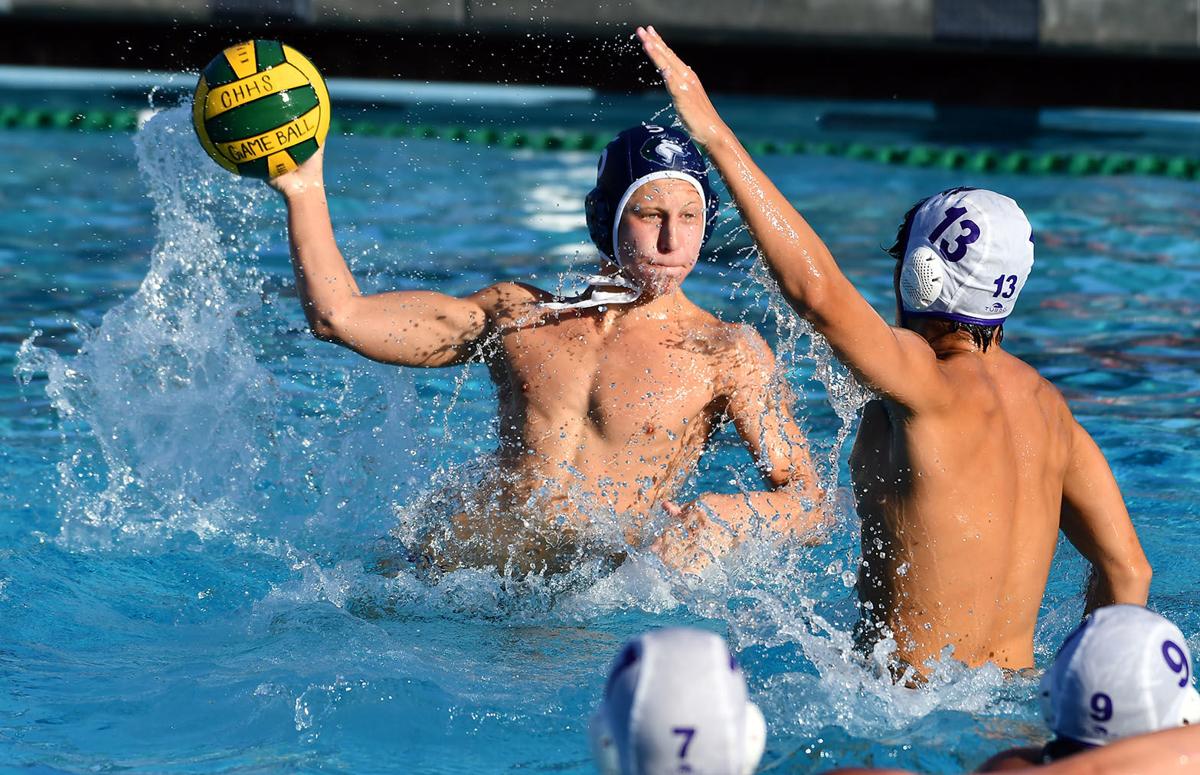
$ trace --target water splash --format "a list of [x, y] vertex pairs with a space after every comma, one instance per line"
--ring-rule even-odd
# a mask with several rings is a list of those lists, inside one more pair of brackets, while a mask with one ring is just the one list
[[[778, 647], [795, 651], [793, 666], [762, 685], [784, 730], [811, 731], [832, 718], [855, 734], [889, 729], [942, 707], [974, 711], [985, 706], [999, 679], [984, 671], [958, 672], [949, 662], [937, 692], [899, 689], [854, 652], [849, 632], [854, 603], [820, 598], [826, 575], [842, 576], [855, 566], [853, 515], [836, 481], [840, 453], [865, 395], [806, 324], [786, 307], [760, 261], [752, 253], [742, 299], [767, 299], [759, 324], [775, 326], [780, 387], [816, 377], [833, 405], [841, 425], [822, 465], [823, 483], [843, 524], [830, 547], [811, 548], [752, 539], [697, 578], [678, 575], [619, 535], [619, 517], [598, 505], [588, 508], [599, 546], [628, 551], [633, 557], [617, 567], [581, 551], [568, 572], [543, 575], [460, 568], [430, 584], [402, 560], [398, 574], [381, 574], [371, 552], [395, 552], [386, 535], [394, 528], [404, 545], [415, 544], [419, 531], [454, 511], [436, 499], [458, 494], [488, 458], [433, 471], [425, 452], [439, 430], [445, 439], [455, 432], [448, 419], [468, 374], [461, 371], [447, 405], [425, 409], [407, 372], [354, 360], [351, 364], [311, 350], [293, 298], [277, 304], [268, 279], [254, 267], [282, 232], [265, 186], [231, 177], [207, 160], [194, 141], [186, 109], [169, 109], [153, 115], [135, 138], [139, 167], [155, 207], [157, 236], [146, 277], [135, 294], [108, 312], [96, 328], [79, 327], [80, 349], [68, 357], [38, 345], [36, 332], [20, 348], [17, 373], [28, 386], [41, 377], [60, 421], [62, 454], [58, 467], [60, 543], [71, 550], [160, 551], [171, 538], [226, 543], [275, 560], [287, 571], [264, 598], [253, 602], [255, 624], [270, 627], [277, 614], [315, 603], [364, 620], [434, 615], [575, 626], [630, 611], [727, 622], [739, 652]], [[323, 683], [294, 701], [298, 732], [320, 727], [312, 700], [333, 690]], [[878, 699], [875, 714], [860, 714], [863, 695]], [[801, 393], [792, 412], [803, 418], [808, 404]]]
[[[134, 138], [139, 170], [154, 205], [156, 238], [146, 275], [136, 293], [107, 312], [96, 329], [79, 326], [79, 352], [65, 357], [37, 344], [38, 331], [21, 344], [16, 375], [28, 385], [39, 375], [60, 421], [63, 449], [57, 486], [61, 524], [59, 539], [72, 549], [152, 549], [173, 534], [190, 533], [201, 540], [248, 530], [257, 535], [298, 537], [339, 517], [350, 526], [383, 525], [390, 488], [373, 484], [378, 474], [397, 487], [422, 475], [406, 453], [419, 448], [407, 426], [405, 406], [413, 402], [411, 382], [364, 363], [360, 368], [305, 369], [304, 330], [296, 324], [294, 304], [277, 305], [256, 265], [281, 232], [267, 187], [229, 175], [206, 158], [194, 138], [187, 109], [175, 108], [153, 114]], [[312, 412], [305, 377], [268, 367], [290, 358], [329, 387], [327, 412]], [[346, 503], [369, 489], [350, 520], [343, 517]], [[269, 515], [270, 525], [248, 527]]]
[[[38, 373], [47, 374], [47, 393], [63, 424], [65, 456], [59, 465], [58, 495], [62, 506], [62, 539], [75, 546], [101, 545], [189, 528], [202, 535], [253, 516], [246, 499], [266, 464], [254, 436], [263, 433], [277, 395], [272, 376], [258, 364], [238, 321], [258, 308], [253, 272], [238, 268], [253, 258], [254, 235], [249, 213], [265, 199], [263, 192], [222, 174], [201, 158], [195, 143], [172, 142], [172, 136], [190, 132], [185, 110], [178, 109], [154, 115], [135, 139], [139, 164], [155, 206], [158, 235], [146, 277], [135, 294], [106, 314], [97, 329], [78, 326], [81, 350], [69, 360], [35, 344], [37, 332], [21, 344], [16, 374], [27, 383]], [[217, 216], [227, 219], [225, 229], [217, 227]], [[240, 212], [221, 205], [241, 203]]]

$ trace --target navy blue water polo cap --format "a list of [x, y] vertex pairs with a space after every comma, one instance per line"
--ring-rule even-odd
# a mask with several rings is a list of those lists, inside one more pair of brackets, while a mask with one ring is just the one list
[[711, 238], [716, 222], [720, 199], [710, 185], [706, 162], [698, 149], [687, 135], [678, 129], [647, 124], [626, 129], [607, 145], [598, 162], [596, 187], [586, 196], [585, 208], [590, 235], [599, 250], [619, 263], [615, 248], [619, 217], [633, 192], [646, 183], [661, 179], [681, 179], [693, 184], [704, 201], [706, 210], [703, 245]]

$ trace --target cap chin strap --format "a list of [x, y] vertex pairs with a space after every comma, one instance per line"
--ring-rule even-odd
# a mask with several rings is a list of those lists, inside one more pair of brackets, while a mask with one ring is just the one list
[[[589, 725], [589, 737], [594, 761], [601, 775], [622, 775], [619, 753], [609, 723], [606, 704], [603, 701], [592, 716]], [[745, 707], [745, 714], [743, 734], [743, 759], [738, 775], [753, 775], [765, 751], [766, 733], [765, 717], [755, 703], [747, 701]]]
[[618, 275], [590, 275], [583, 279], [588, 288], [577, 295], [553, 302], [542, 302], [541, 308], [549, 310], [574, 310], [619, 304], [629, 304], [641, 297], [642, 289], [626, 276]]

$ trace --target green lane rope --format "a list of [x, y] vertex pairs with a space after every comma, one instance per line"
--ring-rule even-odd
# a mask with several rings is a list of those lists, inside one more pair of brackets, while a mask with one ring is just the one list
[[[895, 144], [875, 145], [859, 142], [803, 141], [765, 141], [748, 141], [747, 148], [753, 155], [820, 155], [893, 165], [988, 173], [1084, 176], [1141, 175], [1200, 181], [1200, 159], [1184, 156], [1098, 152], [1044, 152]], [[561, 130], [531, 131], [485, 127], [442, 126], [333, 118], [330, 127], [331, 133], [371, 137], [436, 139], [513, 149], [528, 148], [537, 150], [600, 151], [610, 138], [607, 134]], [[0, 105], [0, 129], [71, 129], [79, 131], [133, 131], [138, 126], [138, 111], [126, 109], [113, 110], [97, 109], [75, 110]]]

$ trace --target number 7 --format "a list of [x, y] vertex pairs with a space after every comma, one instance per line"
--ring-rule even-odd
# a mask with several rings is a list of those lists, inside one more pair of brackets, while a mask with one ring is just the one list
[[682, 759], [686, 758], [688, 748], [695, 734], [695, 728], [690, 728], [679, 727], [671, 729], [673, 734], [680, 735], [684, 738], [677, 756]]

